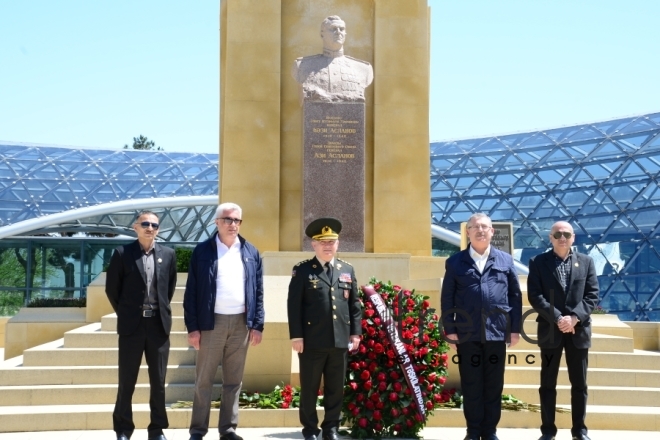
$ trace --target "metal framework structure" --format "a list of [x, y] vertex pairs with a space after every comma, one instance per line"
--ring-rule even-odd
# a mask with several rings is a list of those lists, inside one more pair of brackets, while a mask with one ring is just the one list
[[526, 264], [529, 258], [552, 247], [548, 237], [551, 225], [558, 220], [566, 220], [572, 224], [576, 234], [575, 248], [594, 257], [599, 275], [601, 306], [625, 320], [660, 320], [660, 152], [660, 113], [535, 132], [484, 138], [431, 143], [431, 202], [433, 223], [455, 231], [474, 212], [485, 212], [495, 221], [509, 221], [514, 223], [514, 240], [517, 259]]

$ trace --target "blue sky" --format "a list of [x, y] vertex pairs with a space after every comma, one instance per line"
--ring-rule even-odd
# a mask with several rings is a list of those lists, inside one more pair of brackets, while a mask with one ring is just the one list
[[[219, 0], [176, 1], [172, 0], [0, 0], [0, 140], [43, 144], [119, 148], [142, 133], [169, 151], [217, 152], [219, 116], [218, 55], [218, 28]], [[444, 140], [520, 132], [660, 111], [657, 20], [660, 15], [660, 2], [649, 0], [428, 0], [432, 10], [430, 140]], [[346, 50], [350, 55], [350, 24]]]

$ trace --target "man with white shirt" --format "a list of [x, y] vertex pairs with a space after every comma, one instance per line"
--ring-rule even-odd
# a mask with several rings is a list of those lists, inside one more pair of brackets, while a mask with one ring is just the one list
[[264, 316], [262, 263], [258, 250], [238, 234], [242, 220], [242, 210], [237, 204], [223, 203], [217, 207], [215, 220], [218, 231], [213, 237], [197, 245], [192, 254], [184, 297], [184, 319], [188, 334], [188, 341], [197, 351], [195, 390], [190, 430], [191, 440], [201, 440], [208, 431], [213, 382], [217, 369], [221, 364], [223, 373], [222, 394], [218, 428], [221, 440], [243, 440], [236, 433], [238, 421], [238, 406], [248, 345], [256, 346], [261, 342], [264, 325]]
[[[316, 439], [320, 431], [323, 430], [323, 440], [337, 440], [346, 371], [348, 349], [357, 350], [360, 344], [362, 309], [359, 301], [357, 280], [352, 266], [336, 257], [339, 236], [342, 226], [338, 219], [331, 218], [320, 218], [310, 223], [305, 232], [312, 240], [315, 257], [301, 262], [294, 266], [288, 292], [287, 306], [289, 329], [293, 350], [298, 353], [301, 386], [299, 416], [303, 428], [302, 433], [306, 440]], [[323, 379], [323, 391], [324, 419], [319, 430], [316, 403], [322, 375]]]
[[497, 440], [496, 428], [501, 416], [501, 395], [503, 388], [506, 348], [507, 342], [513, 347], [519, 340], [522, 322], [522, 301], [520, 285], [511, 255], [490, 246], [494, 231], [491, 220], [485, 213], [474, 213], [467, 222], [467, 233], [470, 243], [468, 248], [447, 258], [441, 292], [442, 321], [446, 339], [452, 348], [457, 350], [463, 400], [463, 407], [467, 428], [466, 440]]

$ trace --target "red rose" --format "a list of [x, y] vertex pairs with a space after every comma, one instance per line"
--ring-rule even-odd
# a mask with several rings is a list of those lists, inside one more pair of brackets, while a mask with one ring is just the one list
[[392, 359], [396, 357], [396, 353], [392, 350], [388, 350], [387, 353], [388, 358]]
[[360, 410], [361, 411], [359, 407], [354, 408], [351, 412], [351, 414], [355, 417], [356, 417], [360, 414]]
[[387, 388], [387, 383], [383, 381], [384, 382], [380, 382], [378, 386], [378, 390], [381, 391], [381, 392], [386, 390]]
[[413, 424], [412, 420], [408, 419], [406, 421], [406, 425], [408, 428], [412, 428], [414, 424]]
[[414, 300], [409, 298], [406, 302], [407, 307], [411, 310], [413, 309], [415, 305], [415, 301]]
[[422, 422], [423, 420], [422, 416], [418, 413], [416, 413], [415, 416], [415, 420], [418, 422]]
[[391, 371], [389, 374], [390, 378], [394, 380], [397, 380], [399, 378], [399, 374], [395, 371]]
[[374, 328], [374, 327], [369, 326], [371, 327], [367, 327], [366, 331], [367, 331], [368, 336], [370, 336], [370, 337], [375, 335], [376, 331]]
[[374, 402], [367, 400], [365, 404], [365, 406], [368, 410], [372, 410], [376, 407], [375, 406]]
[[[367, 346], [370, 348], [373, 348], [376, 343], [373, 339], [369, 339], [367, 342]], [[375, 330], [372, 329], [374, 328], [369, 328], [374, 331], [373, 332], [375, 335]]]
[[394, 284], [393, 289], [395, 292], [399, 292], [401, 289], [401, 287], [397, 285], [395, 285]]
[[427, 391], [432, 392], [434, 388], [434, 385], [430, 384], [427, 387]]
[[358, 393], [356, 396], [356, 401], [358, 402], [362, 402], [364, 400], [365, 396], [363, 393]]
[[375, 314], [375, 311], [372, 309], [368, 309], [366, 310], [365, 311], [365, 315], [370, 318]]
[[373, 373], [377, 369], [378, 365], [377, 363], [372, 361], [371, 363], [370, 361], [369, 367], [368, 365], [369, 371]]
[[428, 376], [428, 380], [431, 382], [435, 382], [437, 378], [437, 374], [434, 372], [430, 372]]
[[409, 411], [410, 410], [406, 407], [405, 407], [401, 410], [403, 414], [404, 415], [408, 415]]
[[376, 325], [381, 325], [381, 319], [379, 317], [375, 317], [373, 320]]
[[399, 424], [395, 424], [393, 428], [395, 429], [393, 430], [397, 432], [397, 433], [401, 432], [402, 428], [403, 427]]
[[388, 360], [385, 364], [386, 367], [388, 368], [392, 368], [394, 365], [394, 361], [390, 360]]
[[359, 352], [362, 354], [366, 353], [367, 349], [365, 345], [364, 344], [360, 344], [359, 348]]
[[354, 370], [359, 370], [360, 368], [360, 364], [357, 362], [351, 362], [350, 365], [351, 369]]
[[381, 287], [381, 284], [376, 284], [372, 287], [374, 287], [374, 290], [378, 291]]
[[363, 417], [358, 420], [358, 425], [362, 428], [366, 428], [368, 425], [368, 421], [367, 419]]
[[367, 352], [367, 357], [371, 360], [375, 360], [377, 358], [377, 354], [375, 352], [371, 351], [368, 354]]
[[412, 292], [411, 294], [411, 291], [408, 290], [404, 290], [404, 296], [411, 296]]
[[435, 323], [432, 321], [427, 324], [428, 329], [433, 330], [435, 327]]
[[382, 401], [378, 401], [375, 406], [376, 406], [377, 409], [383, 409], [384, 407], [384, 403]]
[[384, 372], [379, 372], [377, 376], [378, 381], [382, 381], [381, 382], [385, 380], [387, 376], [386, 375]]
[[373, 411], [373, 419], [378, 421], [382, 419], [382, 416], [381, 411], [377, 410]]
[[424, 334], [423, 337], [423, 341], [426, 343], [430, 342], [429, 341], [429, 336], [426, 334]]
[[352, 382], [349, 383], [350, 388], [354, 391], [358, 389], [358, 385], [357, 383], [352, 381]]
[[370, 397], [371, 400], [375, 402], [379, 400], [380, 398], [380, 397], [379, 393], [373, 393]]
[[285, 408], [283, 409], [289, 408], [289, 402], [285, 402], [287, 401], [281, 403], [281, 408]]
[[370, 390], [372, 386], [372, 382], [370, 380], [363, 382], [363, 388], [366, 390]]
[[424, 309], [428, 309], [430, 306], [430, 305], [429, 301], [425, 300], [424, 300], [422, 304], [422, 308]]
[[360, 361], [360, 368], [364, 369], [368, 366], [367, 365], [366, 361], [362, 360], [364, 361]]
[[374, 430], [377, 431], [381, 431], [383, 429], [383, 425], [381, 423], [378, 423], [374, 424]]
[[378, 354], [380, 354], [384, 352], [384, 348], [382, 344], [378, 343], [377, 342], [374, 346], [374, 351]]
[[347, 404], [347, 408], [351, 411], [357, 407], [354, 402], [350, 402]]
[[433, 403], [431, 401], [427, 401], [426, 403], [426, 407], [428, 410], [432, 410], [433, 408]]
[[448, 356], [447, 353], [442, 353], [441, 355], [441, 359], [444, 361], [447, 361], [448, 360]]
[[444, 384], [446, 381], [446, 377], [442, 376], [439, 376], [438, 381], [440, 384]]
[[398, 416], [400, 413], [398, 409], [396, 408], [392, 408], [390, 411], [391, 416], [394, 418], [398, 417]]
[[393, 390], [398, 393], [399, 392], [401, 391], [402, 387], [401, 383], [400, 382], [396, 382], [394, 383], [393, 384]]
[[366, 381], [367, 380], [370, 378], [370, 372], [367, 370], [363, 370], [360, 375], [360, 377], [361, 379]]
[[443, 401], [443, 396], [441, 394], [437, 394], [437, 393], [433, 395], [433, 400], [438, 403]]
[[432, 340], [430, 343], [430, 346], [435, 349], [436, 348], [438, 347], [438, 344], [436, 340]]
[[397, 401], [399, 398], [397, 393], [393, 392], [391, 392], [388, 397], [389, 400], [393, 402]]
[[385, 331], [381, 330], [379, 330], [378, 333], [378, 337], [383, 340], [385, 340], [387, 337], [387, 333]]

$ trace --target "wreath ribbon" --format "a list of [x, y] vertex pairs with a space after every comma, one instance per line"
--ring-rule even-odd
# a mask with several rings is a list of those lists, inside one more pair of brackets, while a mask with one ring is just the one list
[[387, 333], [389, 341], [397, 354], [396, 359], [403, 373], [415, 399], [418, 412], [422, 418], [422, 422], [425, 423], [425, 407], [418, 377], [415, 371], [410, 357], [398, 333], [397, 324], [382, 298], [371, 285], [361, 286], [363, 292], [365, 292], [375, 308], [377, 314], [381, 321], [380, 327]]

